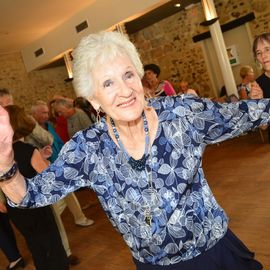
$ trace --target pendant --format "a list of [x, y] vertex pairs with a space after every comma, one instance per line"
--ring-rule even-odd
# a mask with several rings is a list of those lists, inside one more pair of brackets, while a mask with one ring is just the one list
[[150, 211], [146, 210], [145, 213], [145, 221], [148, 226], [151, 226], [152, 224], [152, 214], [151, 216]]
[[147, 159], [145, 154], [144, 154], [141, 159], [137, 160], [135, 160], [135, 159], [131, 157], [129, 158], [128, 162], [131, 166], [134, 169], [138, 171], [142, 171], [144, 170], [146, 165], [146, 161]]

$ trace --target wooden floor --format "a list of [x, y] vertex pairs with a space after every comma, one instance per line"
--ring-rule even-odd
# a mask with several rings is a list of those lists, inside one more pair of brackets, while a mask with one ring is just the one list
[[[265, 269], [270, 269], [270, 144], [266, 143], [262, 143], [259, 133], [253, 131], [252, 133], [217, 145], [208, 146], [204, 155], [204, 160], [203, 164], [207, 178], [213, 192], [221, 206], [225, 209], [230, 218], [230, 227], [245, 243], [250, 249], [256, 252], [256, 256], [263, 264]], [[93, 193], [87, 190], [76, 192], [82, 206], [92, 200], [92, 206], [85, 211], [86, 215], [95, 220], [95, 224], [91, 227], [83, 228], [75, 226], [71, 215], [69, 211], [65, 210], [63, 214], [64, 223], [69, 237], [70, 243], [73, 253], [80, 257], [81, 263], [70, 268], [76, 270], [135, 270], [129, 251], [120, 237], [110, 224], [102, 210]], [[19, 247], [28, 264], [25, 270], [32, 270], [34, 269], [29, 252], [28, 252], [22, 237], [18, 234], [18, 241]], [[7, 261], [0, 251], [0, 270], [6, 269]]]

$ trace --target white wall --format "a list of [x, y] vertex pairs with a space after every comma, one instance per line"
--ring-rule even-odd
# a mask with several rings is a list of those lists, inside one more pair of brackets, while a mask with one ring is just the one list
[[[81, 37], [91, 33], [106, 30], [121, 22], [125, 21], [128, 19], [135, 18], [169, 1], [167, 0], [97, 0], [88, 7], [71, 18], [62, 25], [42, 38], [26, 47], [22, 51], [22, 55], [25, 66], [28, 72], [45, 65], [62, 56], [63, 53], [75, 47]], [[75, 27], [86, 19], [88, 23], [88, 28], [77, 34]], [[40, 48], [43, 48], [44, 54], [38, 57], [35, 56], [34, 52]]]
[[[248, 23], [245, 24], [228, 31], [224, 32], [223, 35], [226, 47], [233, 45], [235, 45], [238, 54], [239, 64], [232, 67], [234, 77], [236, 84], [240, 84], [241, 80], [239, 73], [242, 65], [248, 65], [253, 66], [255, 73], [259, 74], [253, 58], [252, 53], [252, 43], [249, 32], [249, 27]], [[219, 66], [217, 57], [211, 38], [210, 38], [203, 41], [203, 43], [205, 54], [205, 59], [208, 63], [208, 71], [210, 75], [213, 89], [213, 93], [218, 95], [220, 90], [224, 83], [220, 67]]]

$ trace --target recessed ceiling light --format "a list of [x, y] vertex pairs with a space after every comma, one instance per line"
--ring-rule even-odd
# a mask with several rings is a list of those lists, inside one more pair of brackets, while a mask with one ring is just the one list
[[178, 8], [182, 5], [180, 3], [176, 3], [174, 6]]

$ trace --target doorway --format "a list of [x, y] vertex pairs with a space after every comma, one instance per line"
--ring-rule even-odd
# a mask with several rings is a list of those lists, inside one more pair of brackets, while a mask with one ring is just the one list
[[[231, 66], [233, 73], [236, 85], [240, 83], [241, 79], [239, 73], [240, 69], [242, 65], [249, 65], [253, 67], [256, 77], [260, 72], [256, 65], [252, 53], [252, 36], [250, 33], [249, 22], [243, 24], [225, 32], [223, 32], [223, 35], [226, 47], [229, 51], [231, 48], [234, 54], [231, 59], [236, 58], [231, 62]], [[224, 86], [224, 82], [219, 64], [213, 43], [211, 38], [207, 38], [202, 41], [202, 46], [205, 59], [208, 71], [210, 77], [211, 85], [212, 92], [214, 96], [219, 96], [220, 92], [220, 89]]]

